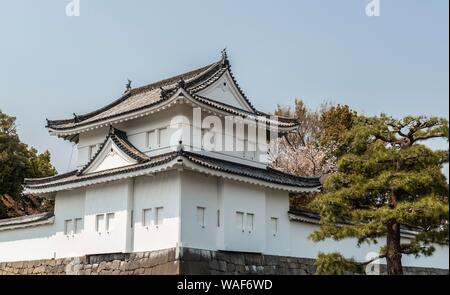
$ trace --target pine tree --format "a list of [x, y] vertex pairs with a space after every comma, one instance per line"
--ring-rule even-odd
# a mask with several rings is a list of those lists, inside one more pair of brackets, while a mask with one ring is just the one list
[[[435, 138], [443, 138], [448, 140], [449, 128], [447, 119], [432, 117], [406, 117], [398, 121], [385, 115], [375, 117], [359, 117], [351, 129], [341, 131], [340, 142], [338, 152], [337, 171], [325, 180], [323, 193], [309, 205], [320, 213], [321, 219], [320, 229], [311, 234], [310, 238], [316, 241], [332, 238], [338, 240], [350, 237], [356, 238], [359, 244], [366, 242], [376, 243], [378, 238], [386, 238], [386, 243], [380, 250], [380, 258], [386, 258], [388, 274], [403, 274], [401, 255], [432, 255], [434, 250], [433, 243], [448, 243], [448, 225], [449, 215], [448, 198], [449, 192], [447, 180], [442, 172], [443, 164], [448, 162], [448, 151], [435, 151], [424, 145], [429, 140]], [[358, 263], [333, 254], [327, 255], [322, 254], [318, 262], [318, 270], [322, 273], [339, 273], [354, 266]], [[401, 232], [404, 228], [415, 230], [418, 234], [407, 243], [402, 243]], [[343, 269], [337, 270], [337, 265]]]
[[[50, 153], [46, 151], [40, 154], [35, 148], [29, 147], [25, 144], [21, 142], [16, 130], [15, 117], [11, 117], [0, 111], [0, 196], [5, 195], [9, 195], [15, 199], [22, 197], [22, 185], [24, 178], [31, 178], [51, 176], [56, 174], [56, 170], [52, 165], [50, 161]], [[6, 208], [0, 203], [0, 218], [6, 217]]]

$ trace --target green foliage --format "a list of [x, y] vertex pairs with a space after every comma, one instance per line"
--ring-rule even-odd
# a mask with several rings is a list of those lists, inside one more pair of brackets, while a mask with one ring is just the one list
[[36, 149], [30, 148], [25, 144], [21, 142], [16, 131], [15, 122], [15, 118], [5, 114], [0, 111], [0, 195], [8, 194], [15, 198], [20, 197], [22, 190], [22, 185], [24, 178], [43, 177], [55, 175], [56, 171], [50, 162], [50, 153], [47, 151], [39, 155]]
[[[358, 244], [365, 242], [376, 242], [381, 237], [385, 237], [390, 234], [395, 238], [401, 226], [421, 232], [407, 244], [400, 244], [399, 236], [393, 240], [398, 246], [396, 251], [393, 246], [383, 248], [388, 258], [401, 257], [397, 254], [431, 255], [434, 250], [430, 243], [448, 243], [448, 218], [449, 214], [448, 199], [449, 190], [447, 181], [442, 172], [442, 164], [448, 162], [448, 151], [435, 151], [420, 143], [432, 138], [448, 138], [448, 121], [442, 118], [408, 117], [398, 120], [384, 115], [373, 117], [354, 116], [345, 111], [346, 122], [353, 126], [347, 129], [340, 126], [335, 128], [334, 133], [328, 137], [338, 145], [336, 149], [337, 163], [337, 171], [326, 179], [323, 193], [309, 205], [321, 213], [321, 227], [309, 237], [315, 241], [331, 238], [338, 240], [350, 237], [358, 238]], [[329, 118], [331, 125], [335, 119]]]
[[356, 112], [350, 109], [350, 107], [346, 105], [339, 105], [331, 107], [322, 113], [320, 119], [320, 136], [318, 137], [318, 141], [322, 149], [328, 151], [328, 157], [339, 157], [349, 150], [348, 144], [344, 143], [344, 134], [346, 130], [350, 130], [356, 123], [358, 117]]
[[1, 217], [6, 216], [7, 212], [7, 208], [3, 205], [5, 204], [0, 203], [0, 218], [3, 218]]
[[319, 253], [315, 263], [317, 268], [315, 273], [318, 275], [343, 275], [347, 273], [354, 274], [359, 274], [363, 273], [363, 266], [359, 263], [358, 263], [353, 259], [347, 259], [340, 254], [336, 252], [327, 254]]

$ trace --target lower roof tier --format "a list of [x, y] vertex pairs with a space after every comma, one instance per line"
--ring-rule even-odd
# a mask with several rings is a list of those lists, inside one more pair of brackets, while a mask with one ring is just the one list
[[145, 175], [150, 175], [161, 172], [176, 169], [183, 169], [195, 171], [213, 176], [220, 177], [262, 186], [275, 189], [279, 189], [292, 192], [316, 191], [320, 188], [321, 184], [318, 177], [301, 177], [285, 173], [281, 171], [271, 168], [259, 168], [215, 158], [188, 151], [180, 150], [149, 158], [145, 161], [122, 167], [96, 172], [82, 174], [77, 170], [67, 173], [51, 177], [35, 179], [25, 179], [24, 189], [26, 194], [45, 194], [70, 189], [74, 189], [96, 184], [113, 181]]

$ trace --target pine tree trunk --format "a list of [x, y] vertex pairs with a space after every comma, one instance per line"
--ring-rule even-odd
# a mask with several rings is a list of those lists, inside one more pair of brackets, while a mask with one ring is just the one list
[[387, 246], [386, 253], [387, 267], [388, 275], [402, 275], [403, 271], [401, 257], [402, 257], [400, 243], [400, 224], [396, 222], [391, 222], [393, 223], [388, 224], [387, 233]]

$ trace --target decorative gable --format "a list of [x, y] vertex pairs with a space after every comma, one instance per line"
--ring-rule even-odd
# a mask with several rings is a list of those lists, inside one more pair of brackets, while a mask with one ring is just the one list
[[111, 127], [107, 137], [95, 155], [78, 174], [86, 174], [119, 168], [148, 161], [150, 158], [135, 148], [127, 139], [126, 133], [120, 130]]
[[96, 158], [91, 164], [83, 173], [90, 173], [103, 171], [135, 164], [139, 161], [132, 158], [126, 154], [115, 144], [111, 138], [106, 142], [106, 143]]
[[251, 112], [253, 112], [253, 110], [246, 100], [242, 95], [239, 89], [231, 75], [228, 69], [218, 80], [213, 83], [197, 93], [199, 95], [203, 97], [223, 103], [241, 109]]

